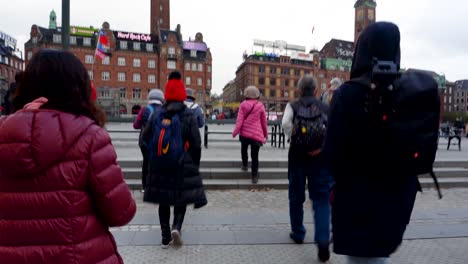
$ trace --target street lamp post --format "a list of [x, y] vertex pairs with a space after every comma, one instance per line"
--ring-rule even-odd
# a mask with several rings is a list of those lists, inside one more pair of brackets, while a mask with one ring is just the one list
[[62, 39], [63, 49], [68, 50], [70, 47], [69, 37], [70, 25], [70, 0], [62, 0]]

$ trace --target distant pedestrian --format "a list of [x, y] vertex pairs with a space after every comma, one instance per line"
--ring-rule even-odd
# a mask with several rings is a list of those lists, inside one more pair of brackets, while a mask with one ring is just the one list
[[335, 180], [332, 208], [332, 223], [334, 250], [336, 254], [347, 255], [348, 264], [362, 263], [373, 264], [390, 263], [390, 255], [395, 252], [401, 243], [413, 209], [417, 191], [421, 188], [416, 175], [431, 172], [437, 149], [438, 129], [440, 117], [440, 102], [437, 84], [429, 74], [412, 70], [400, 75], [400, 32], [397, 26], [391, 23], [379, 22], [369, 26], [362, 32], [356, 45], [351, 72], [351, 80], [335, 91], [332, 101], [326, 140], [323, 153]]
[[261, 146], [266, 143], [266, 139], [268, 135], [266, 114], [264, 105], [259, 100], [260, 96], [260, 92], [256, 86], [250, 86], [245, 89], [244, 94], [246, 98], [240, 106], [235, 128], [232, 134], [235, 137], [240, 134], [242, 165], [242, 171], [248, 171], [248, 155], [247, 153], [249, 145], [251, 149], [252, 169], [252, 183], [257, 184], [259, 177], [259, 151]]
[[321, 262], [326, 262], [330, 257], [329, 247], [330, 239], [330, 206], [329, 202], [332, 179], [323, 162], [321, 151], [325, 138], [328, 113], [328, 108], [326, 104], [315, 98], [316, 88], [316, 82], [312, 75], [306, 75], [298, 82], [298, 93], [301, 95], [298, 101], [288, 104], [286, 108], [282, 123], [286, 135], [291, 141], [288, 158], [289, 202], [291, 229], [290, 237], [298, 244], [302, 244], [304, 240], [306, 232], [303, 222], [303, 204], [305, 200], [305, 186], [307, 181], [309, 196], [313, 203], [315, 234], [315, 239], [318, 249], [318, 257]]
[[329, 105], [330, 105], [333, 95], [337, 88], [342, 85], [342, 83], [341, 79], [337, 78], [333, 78], [330, 82], [330, 87], [322, 94], [321, 101], [326, 104]]
[[184, 102], [188, 109], [193, 113], [197, 120], [198, 127], [201, 128], [204, 126], [204, 115], [202, 107], [196, 103], [195, 95], [195, 91], [194, 90], [190, 88], [186, 88], [187, 98]]
[[16, 89], [21, 79], [22, 75], [22, 73], [17, 73], [15, 76], [15, 82], [11, 83], [9, 88], [7, 92], [4, 97], [4, 113], [5, 115], [9, 115], [13, 113], [14, 112], [13, 103], [12, 104], [15, 95]]
[[[149, 172], [143, 200], [147, 202], [159, 204], [159, 217], [162, 235], [162, 248], [166, 249], [171, 244], [179, 248], [182, 244], [181, 232], [187, 205], [194, 204], [194, 208], [200, 208], [206, 205], [207, 201], [201, 176], [199, 170], [201, 155], [201, 137], [196, 118], [184, 103], [186, 96], [186, 91], [179, 72], [172, 72], [169, 77], [165, 92], [165, 98], [166, 102], [159, 113], [153, 115], [143, 133], [143, 139], [150, 148]], [[174, 206], [174, 213], [172, 231], [169, 223], [171, 206]]]
[[105, 116], [91, 99], [91, 84], [85, 67], [75, 55], [64, 51], [42, 49], [35, 54], [28, 64], [22, 80], [17, 88], [17, 96], [14, 100], [16, 112], [8, 117], [0, 117], [0, 263], [59, 263], [94, 264], [99, 263], [124, 264], [117, 250], [117, 245], [108, 228], [127, 225], [136, 213], [136, 206], [117, 161], [117, 157], [109, 136], [104, 128]]
[[156, 114], [160, 112], [165, 101], [163, 92], [158, 89], [153, 89], [149, 92], [148, 99], [148, 105], [141, 109], [137, 117], [136, 117], [133, 125], [134, 129], [141, 129], [139, 140], [139, 146], [142, 153], [143, 160], [142, 169], [142, 179], [143, 193], [145, 188], [149, 164], [148, 163], [149, 159], [148, 146], [143, 142], [142, 136], [144, 129], [148, 123], [148, 121], [152, 115]]

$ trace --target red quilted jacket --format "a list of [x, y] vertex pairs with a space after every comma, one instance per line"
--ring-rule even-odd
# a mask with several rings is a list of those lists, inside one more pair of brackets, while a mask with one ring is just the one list
[[14, 264], [18, 263], [91, 264], [106, 264], [123, 263], [113, 237], [109, 231], [109, 227], [126, 225], [136, 213], [136, 205], [127, 186], [124, 181], [121, 169], [116, 162], [116, 154], [106, 131], [96, 125], [90, 119], [50, 110], [22, 110], [11, 116], [0, 118], [0, 263]]

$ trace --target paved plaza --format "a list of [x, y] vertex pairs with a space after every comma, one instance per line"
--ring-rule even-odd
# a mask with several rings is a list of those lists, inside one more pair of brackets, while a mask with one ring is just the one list
[[[141, 193], [133, 192], [138, 202], [138, 214], [128, 226], [112, 229], [126, 263], [300, 263], [316, 263], [316, 249], [312, 243], [313, 226], [310, 201], [305, 204], [305, 224], [308, 231], [305, 245], [293, 245], [288, 236], [289, 227], [287, 191], [274, 190], [252, 191], [233, 190], [235, 191], [208, 191], [209, 205], [199, 210], [188, 209], [183, 231], [186, 246], [178, 250], [172, 248], [168, 250], [160, 250], [160, 229], [157, 214], [157, 205], [143, 203]], [[393, 263], [399, 264], [416, 263], [426, 264], [453, 263], [468, 264], [468, 189], [451, 189], [444, 191], [445, 196], [443, 200], [438, 200], [435, 191], [431, 190], [419, 194], [410, 224], [405, 235], [405, 241], [400, 249], [393, 257]], [[342, 257], [333, 254], [331, 263], [344, 263]]]
[[[160, 230], [156, 205], [143, 203], [141, 193], [137, 191], [132, 192], [138, 203], [138, 213], [129, 225], [111, 230], [116, 238], [121, 253], [126, 263], [136, 264], [147, 263], [269, 263], [317, 263], [316, 250], [313, 240], [313, 225], [310, 201], [305, 203], [305, 225], [308, 231], [304, 245], [294, 245], [288, 235], [290, 231], [287, 194], [286, 190], [262, 189], [250, 190], [208, 191], [209, 205], [199, 210], [188, 209], [183, 229], [184, 247], [178, 250], [174, 249], [164, 250], [160, 248]], [[439, 201], [435, 190], [426, 190], [418, 195], [411, 222], [408, 227], [403, 245], [392, 257], [392, 264], [436, 264], [443, 263], [468, 264], [468, 189], [458, 188], [443, 190], [444, 198]], [[208, 149], [203, 149], [202, 160], [209, 161], [236, 161], [240, 159], [240, 144], [228, 135], [210, 135], [210, 144]], [[110, 133], [117, 152], [119, 160], [141, 160], [141, 154], [137, 144], [138, 133]], [[463, 165], [468, 159], [468, 140], [462, 141], [462, 151], [458, 151], [457, 146], [453, 146], [448, 152], [443, 138], [437, 156], [437, 161], [460, 161]], [[260, 161], [287, 161], [287, 149], [276, 149], [267, 144], [260, 152]], [[110, 123], [107, 129], [131, 130], [131, 124], [122, 124]], [[232, 131], [233, 125], [218, 126], [211, 125], [209, 130], [220, 131]], [[344, 258], [333, 254], [330, 263], [344, 263]]]

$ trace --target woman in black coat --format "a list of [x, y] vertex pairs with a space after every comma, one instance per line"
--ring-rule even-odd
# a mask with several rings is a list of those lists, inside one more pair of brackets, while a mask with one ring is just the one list
[[[410, 220], [419, 184], [416, 175], [388, 175], [380, 168], [372, 166], [383, 156], [379, 151], [370, 153], [372, 142], [377, 142], [384, 139], [379, 135], [368, 133], [370, 124], [365, 109], [367, 88], [359, 84], [348, 82], [343, 85], [336, 91], [332, 101], [327, 137], [323, 152], [329, 164], [336, 182], [332, 207], [332, 219], [334, 246], [334, 253], [351, 256], [348, 263], [388, 263], [389, 257], [401, 243], [406, 227]], [[394, 24], [381, 22], [370, 26], [363, 32], [358, 41], [356, 46], [351, 73], [351, 79], [359, 78], [370, 83], [373, 58], [386, 61], [394, 61], [399, 67], [400, 61], [400, 35], [398, 27]]]
[[[201, 155], [201, 138], [196, 118], [187, 107], [183, 103], [186, 97], [185, 87], [180, 79], [180, 74], [175, 72], [170, 75], [165, 94], [166, 103], [161, 110], [161, 114], [165, 118], [174, 121], [174, 116], [178, 115], [180, 126], [180, 130], [185, 152], [181, 161], [176, 161], [178, 165], [170, 166], [160, 165], [154, 158], [150, 158], [149, 164], [149, 174], [146, 181], [144, 197], [145, 202], [155, 203], [159, 204], [159, 216], [162, 233], [162, 247], [167, 249], [171, 241], [174, 246], [182, 246], [181, 230], [186, 210], [186, 206], [193, 203], [195, 208], [200, 208], [206, 205], [207, 201], [204, 188], [199, 170]], [[149, 155], [156, 155], [160, 135], [155, 135], [155, 119], [158, 118], [158, 114], [153, 114], [142, 135], [144, 141], [150, 146], [151, 152]], [[169, 223], [171, 206], [174, 206], [174, 218], [172, 232]]]

